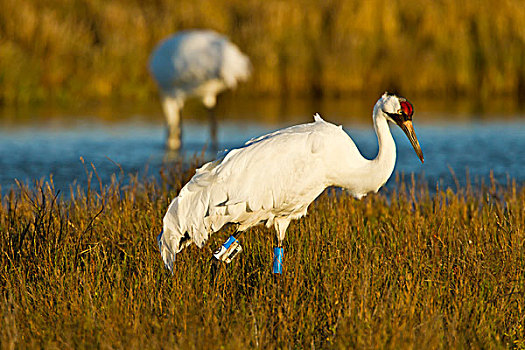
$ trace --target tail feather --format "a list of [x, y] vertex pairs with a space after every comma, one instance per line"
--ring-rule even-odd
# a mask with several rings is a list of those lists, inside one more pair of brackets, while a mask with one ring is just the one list
[[268, 220], [267, 225], [272, 225], [274, 217], [272, 213], [273, 200], [271, 195], [267, 198], [259, 201], [239, 200], [238, 191], [227, 187], [219, 181], [218, 168], [220, 161], [215, 161], [206, 164], [199, 169], [191, 180], [183, 188], [178, 195], [171, 203], [163, 220], [163, 231], [158, 237], [159, 248], [164, 262], [168, 269], [172, 270], [176, 255], [189, 244], [194, 243], [200, 248], [204, 246], [211, 234], [219, 230], [227, 223], [239, 223], [238, 231], [242, 231], [264, 220]]
[[172, 270], [176, 254], [193, 242], [200, 248], [205, 244], [211, 234], [217, 231], [226, 223], [230, 221], [231, 216], [226, 213], [226, 208], [221, 208], [220, 203], [227, 200], [227, 196], [214, 183], [216, 175], [212, 171], [218, 163], [211, 162], [198, 169], [196, 174], [171, 203], [163, 220], [163, 231], [157, 238], [162, 257], [167, 268]]
[[228, 43], [224, 48], [222, 53], [223, 57], [221, 71], [221, 75], [224, 80], [226, 84], [230, 88], [235, 88], [239, 80], [240, 81], [246, 81], [251, 74], [251, 64], [249, 58], [240, 51], [234, 44]]

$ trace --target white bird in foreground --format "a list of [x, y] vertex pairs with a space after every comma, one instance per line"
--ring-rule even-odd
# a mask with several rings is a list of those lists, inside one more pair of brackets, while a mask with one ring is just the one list
[[211, 134], [212, 142], [216, 144], [216, 123], [213, 108], [216, 104], [216, 96], [225, 89], [234, 89], [239, 81], [247, 80], [251, 71], [250, 59], [224, 36], [210, 30], [186, 30], [162, 40], [150, 56], [149, 67], [151, 73], [159, 88], [161, 101], [164, 113], [166, 117], [168, 129], [167, 148], [171, 150], [178, 150], [181, 145], [181, 111], [187, 97], [198, 97], [210, 112]]
[[193, 242], [201, 249], [211, 235], [227, 223], [238, 223], [240, 232], [266, 220], [266, 227], [274, 226], [277, 232], [278, 243], [280, 248], [290, 221], [306, 216], [308, 206], [330, 185], [345, 188], [358, 199], [372, 192], [377, 192], [386, 182], [393, 172], [396, 158], [396, 147], [388, 125], [389, 121], [399, 125], [407, 136], [420, 159], [424, 161], [422, 152], [412, 125], [413, 106], [405, 98], [386, 92], [374, 105], [373, 120], [379, 146], [378, 156], [372, 160], [365, 159], [352, 140], [340, 127], [325, 121], [316, 113], [314, 123], [292, 126], [248, 141], [243, 147], [232, 150], [224, 156], [202, 166], [171, 203], [163, 220], [163, 231], [157, 238], [161, 254], [166, 266], [172, 271], [176, 254]]

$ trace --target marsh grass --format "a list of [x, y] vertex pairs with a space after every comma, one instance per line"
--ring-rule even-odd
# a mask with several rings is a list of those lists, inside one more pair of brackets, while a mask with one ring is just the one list
[[192, 245], [178, 256], [173, 276], [166, 272], [160, 258], [155, 237], [161, 231], [161, 220], [169, 203], [195, 170], [184, 170], [179, 166], [162, 172], [160, 181], [132, 177], [124, 184], [116, 175], [110, 184], [97, 183], [96, 173], [87, 189], [75, 188], [69, 197], [56, 192], [52, 183], [38, 182], [35, 187], [20, 184], [19, 188], [4, 195], [0, 209], [0, 342], [3, 348], [205, 348], [471, 348], [525, 347], [524, 327], [525, 267], [525, 189], [513, 182], [452, 189], [436, 189], [434, 194], [416, 181], [398, 181], [395, 190], [382, 192], [358, 201], [341, 192], [328, 190], [311, 206], [308, 216], [291, 224], [285, 242], [284, 275], [277, 277], [270, 273], [274, 232], [261, 226], [249, 230], [240, 237], [244, 250], [230, 265], [221, 267], [215, 281], [210, 276], [210, 252], [235, 230], [230, 227], [213, 236], [207, 247], [201, 250]]
[[498, 94], [520, 99], [525, 95], [525, 11], [521, 0], [419, 1], [415, 0], [303, 1], [268, 1], [164, 0], [153, 1], [95, 0], [0, 0], [0, 104], [19, 105], [34, 102], [74, 105], [92, 100], [111, 99], [142, 101], [156, 98], [155, 88], [146, 68], [149, 54], [158, 41], [179, 30], [191, 28], [210, 28], [225, 34], [252, 58], [254, 73], [250, 81], [239, 86], [240, 94], [280, 96], [352, 96], [361, 94], [376, 95], [387, 89], [397, 89], [410, 96], [468, 96], [484, 100]]

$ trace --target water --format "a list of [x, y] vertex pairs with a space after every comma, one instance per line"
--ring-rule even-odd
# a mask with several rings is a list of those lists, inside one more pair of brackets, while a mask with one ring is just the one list
[[[112, 120], [96, 117], [21, 118], [0, 119], [0, 185], [4, 194], [8, 188], [16, 188], [15, 179], [32, 184], [35, 179], [49, 180], [51, 174], [56, 188], [67, 194], [71, 184], [87, 185], [86, 166], [90, 172], [92, 162], [104, 185], [109, 183], [112, 173], [125, 180], [129, 173], [157, 177], [165, 158], [164, 143], [165, 132], [161, 115], [156, 111]], [[506, 183], [508, 176], [522, 184], [525, 180], [525, 119], [520, 117], [491, 119], [461, 118], [460, 123], [454, 118], [428, 113], [415, 121], [416, 131], [425, 156], [425, 165], [421, 164], [406, 137], [396, 126], [392, 127], [398, 150], [397, 171], [424, 177], [432, 188], [437, 182], [442, 186], [455, 186], [453, 171], [461, 184], [465, 184], [465, 175], [467, 168], [471, 179], [479, 181], [488, 179], [491, 169], [499, 182]], [[304, 111], [288, 112], [288, 118], [278, 121], [273, 118], [262, 118], [251, 113], [252, 117], [247, 119], [238, 110], [232, 119], [222, 118], [219, 131], [220, 148], [232, 148], [242, 145], [246, 140], [285, 126], [311, 121], [311, 117]], [[365, 157], [372, 158], [377, 154], [377, 142], [369, 116], [358, 120], [341, 118], [337, 112], [332, 120], [342, 123]], [[187, 159], [202, 151], [208, 142], [208, 126], [205, 119], [187, 117], [184, 130], [184, 154]], [[392, 179], [386, 186], [393, 186]]]
[[[69, 184], [79, 184], [83, 186], [87, 184], [87, 173], [93, 171], [93, 165], [104, 184], [110, 183], [112, 173], [122, 178], [122, 170], [125, 176], [137, 173], [141, 176], [156, 176], [166, 159], [164, 144], [165, 130], [162, 123], [147, 123], [134, 121], [129, 123], [113, 123], [109, 125], [100, 123], [87, 125], [83, 123], [65, 128], [37, 128], [32, 126], [0, 131], [0, 184], [4, 190], [16, 185], [15, 179], [22, 182], [31, 183], [35, 178], [49, 180], [51, 175], [56, 188], [63, 191], [69, 188]], [[201, 153], [207, 146], [208, 129], [206, 123], [190, 122], [185, 123], [184, 134], [184, 154], [186, 159], [190, 159], [195, 155]], [[253, 136], [268, 129], [254, 124], [240, 125], [228, 122], [220, 126], [219, 139], [228, 141], [221, 143], [221, 148], [230, 148], [241, 144], [246, 137]], [[211, 154], [207, 152], [206, 157], [211, 158]]]

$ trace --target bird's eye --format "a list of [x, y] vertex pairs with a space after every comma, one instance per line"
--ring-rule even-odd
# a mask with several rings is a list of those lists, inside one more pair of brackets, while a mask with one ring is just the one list
[[397, 112], [397, 114], [401, 115], [403, 112], [402, 108], [401, 110], [400, 108]]

